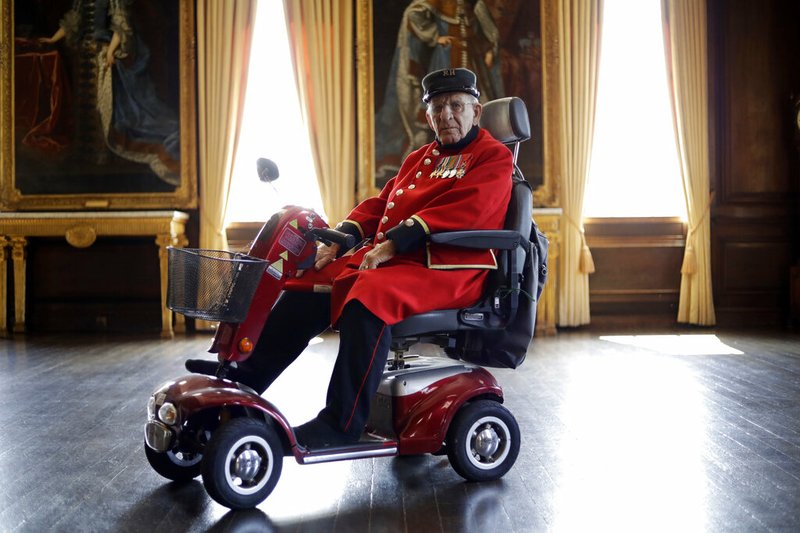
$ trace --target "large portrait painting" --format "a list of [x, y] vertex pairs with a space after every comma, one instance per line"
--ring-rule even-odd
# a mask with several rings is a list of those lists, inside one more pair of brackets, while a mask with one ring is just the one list
[[0, 64], [2, 68], [0, 107], [0, 171], [0, 207], [4, 210], [36, 210], [106, 208], [187, 208], [196, 206], [196, 174], [194, 0], [0, 0]]
[[531, 123], [532, 139], [521, 145], [518, 165], [535, 190], [535, 200], [538, 205], [555, 205], [557, 201], [548, 142], [552, 142], [550, 117], [556, 108], [546, 97], [556, 95], [553, 46], [548, 40], [556, 14], [551, 12], [552, 6], [526, 0], [402, 0], [386, 1], [358, 0], [358, 74], [360, 171], [377, 190], [396, 173], [406, 154], [433, 139], [425, 118], [425, 108], [421, 101], [421, 80], [427, 72], [443, 68], [466, 67], [476, 73], [482, 102], [508, 96], [518, 96], [526, 103]]

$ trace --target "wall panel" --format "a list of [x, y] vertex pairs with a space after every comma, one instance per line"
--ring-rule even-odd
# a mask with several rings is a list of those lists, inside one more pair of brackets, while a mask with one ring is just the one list
[[800, 95], [800, 33], [796, 30], [800, 16], [800, 3], [789, 1], [710, 0], [709, 5], [709, 48], [711, 128], [711, 182], [716, 194], [712, 209], [712, 272], [718, 324], [725, 326], [780, 326], [789, 318], [791, 267], [797, 260], [798, 165], [796, 113], [795, 107]]

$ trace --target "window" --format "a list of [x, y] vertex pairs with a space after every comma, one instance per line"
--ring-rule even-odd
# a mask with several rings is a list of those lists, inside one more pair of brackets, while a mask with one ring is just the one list
[[[226, 223], [264, 221], [284, 205], [292, 204], [312, 208], [324, 215], [306, 128], [303, 122], [294, 77], [282, 1], [262, 1], [258, 3], [253, 37], [247, 89], [239, 143], [234, 166]], [[280, 178], [271, 185], [260, 182], [256, 172], [256, 160], [262, 157], [273, 160], [279, 166]]]
[[605, 0], [604, 9], [593, 149], [584, 205], [584, 217], [685, 217], [685, 201], [678, 163], [666, 71], [660, 0]]

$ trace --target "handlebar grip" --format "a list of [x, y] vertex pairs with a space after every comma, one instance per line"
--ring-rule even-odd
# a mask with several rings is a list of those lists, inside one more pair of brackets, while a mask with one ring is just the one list
[[316, 239], [321, 241], [327, 245], [335, 242], [345, 249], [351, 249], [355, 244], [355, 236], [330, 228], [315, 228], [309, 231]]

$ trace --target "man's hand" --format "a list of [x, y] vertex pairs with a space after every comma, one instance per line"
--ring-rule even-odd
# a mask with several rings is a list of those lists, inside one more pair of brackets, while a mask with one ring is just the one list
[[377, 268], [378, 265], [387, 261], [396, 255], [396, 250], [394, 242], [391, 240], [387, 240], [374, 248], [365, 254], [359, 269], [364, 270]]
[[[324, 244], [321, 244], [317, 247], [314, 266], [315, 270], [320, 270], [330, 263], [335, 260], [339, 250], [339, 244], [333, 243], [329, 246]], [[302, 277], [306, 270], [298, 270], [294, 276], [298, 278]]]
[[320, 270], [335, 260], [340, 249], [340, 245], [336, 243], [332, 243], [331, 245], [321, 244], [317, 249], [314, 267], [316, 271]]

